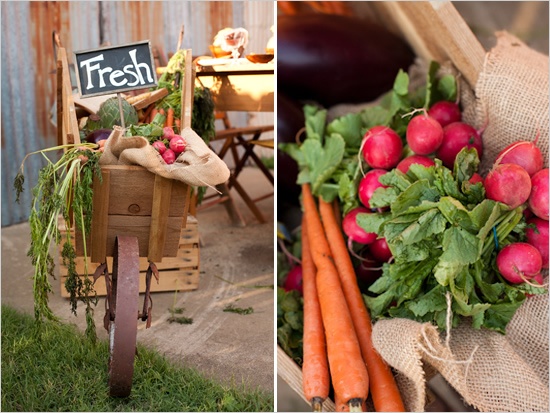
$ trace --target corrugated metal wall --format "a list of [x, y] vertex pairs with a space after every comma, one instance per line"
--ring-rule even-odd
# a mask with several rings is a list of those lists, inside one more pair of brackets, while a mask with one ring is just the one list
[[[182, 47], [192, 49], [194, 55], [210, 55], [208, 47], [217, 32], [224, 27], [245, 27], [249, 32], [248, 52], [262, 52], [271, 34], [270, 28], [274, 23], [274, 3], [270, 1], [234, 1], [230, 2], [190, 1], [164, 1], [46, 2], [1, 1], [1, 111], [0, 116], [2, 155], [2, 206], [1, 225], [6, 226], [28, 220], [31, 197], [30, 189], [35, 185], [39, 169], [45, 164], [39, 155], [32, 157], [26, 162], [25, 171], [27, 182], [20, 204], [15, 203], [13, 180], [25, 155], [30, 152], [56, 145], [56, 129], [51, 119], [56, 97], [56, 66], [51, 33], [57, 31], [72, 60], [71, 52], [98, 47], [105, 42], [116, 45], [148, 39], [166, 55], [175, 51], [182, 23], [185, 31]], [[273, 122], [273, 114], [261, 114], [259, 118], [255, 117], [250, 121], [264, 123]]]

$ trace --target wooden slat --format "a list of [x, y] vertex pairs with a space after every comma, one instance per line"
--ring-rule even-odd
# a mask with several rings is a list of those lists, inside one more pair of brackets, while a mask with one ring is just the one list
[[[151, 283], [151, 292], [174, 291], [189, 291], [197, 289], [200, 275], [198, 269], [193, 268], [182, 270], [173, 270], [161, 271], [159, 275], [159, 280], [158, 284], [155, 279]], [[103, 278], [99, 278], [94, 287], [94, 288], [98, 296], [105, 296], [106, 294], [105, 282]], [[139, 293], [145, 293], [145, 273], [140, 271], [139, 280]], [[65, 277], [61, 277], [61, 296], [67, 298], [69, 295], [64, 286]]]
[[[185, 248], [180, 246], [176, 257], [166, 257], [160, 262], [156, 263], [158, 270], [182, 270], [188, 268], [199, 267], [199, 250], [198, 246]], [[88, 258], [86, 261], [81, 255], [75, 259], [75, 271], [79, 274], [90, 273], [94, 271], [98, 264], [93, 262]], [[140, 257], [139, 260], [140, 271], [146, 271], [149, 265], [149, 260], [145, 257]], [[62, 276], [66, 276], [68, 271], [67, 267], [63, 265], [59, 265], [59, 274]], [[108, 265], [108, 268], [112, 269], [113, 261], [113, 257], [107, 257], [106, 261]]]
[[93, 262], [104, 262], [105, 258], [107, 255], [107, 237], [108, 211], [110, 191], [110, 174], [108, 170], [101, 170], [102, 180], [102, 183], [94, 173], [93, 184], [94, 191], [93, 202], [93, 214], [91, 232], [91, 238], [93, 241], [90, 255]]
[[185, 54], [184, 81], [182, 86], [181, 103], [181, 114], [180, 116], [182, 129], [185, 128], [191, 127], [192, 114], [192, 110], [194, 90], [195, 78], [192, 61], [192, 53], [191, 49], [186, 49]]
[[168, 213], [172, 191], [172, 180], [156, 175], [153, 192], [153, 201], [148, 244], [148, 260], [155, 262], [162, 260], [167, 233], [167, 229]]
[[153, 103], [154, 103], [168, 95], [168, 88], [161, 88], [152, 92], [148, 92], [142, 95], [146, 95], [140, 99], [140, 95], [136, 96], [135, 100], [132, 104], [136, 110], [142, 109], [148, 106]]
[[424, 58], [442, 62], [449, 59], [462, 74], [471, 86], [475, 87], [479, 74], [482, 70], [485, 52], [483, 47], [450, 1], [439, 1], [437, 2], [375, 2], [372, 6], [386, 9], [388, 17], [393, 19], [417, 55]]
[[[304, 396], [302, 382], [302, 373], [300, 368], [284, 351], [281, 347], [277, 346], [277, 373], [289, 386], [293, 390], [305, 401], [309, 403]], [[334, 412], [335, 410], [335, 405], [333, 401], [327, 398], [323, 404], [323, 411]]]

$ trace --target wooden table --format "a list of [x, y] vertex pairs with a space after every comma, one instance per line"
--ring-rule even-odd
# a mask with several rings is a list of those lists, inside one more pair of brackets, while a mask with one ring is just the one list
[[[201, 60], [196, 58], [197, 64], [196, 78], [199, 82], [212, 91], [217, 111], [274, 112], [274, 71], [275, 65], [273, 61], [265, 64], [256, 64], [249, 62], [245, 59], [246, 63], [242, 62], [243, 59], [237, 59], [237, 63], [215, 64], [211, 66], [201, 65]], [[226, 61], [232, 59], [209, 59], [208, 62], [217, 60]]]
[[[274, 112], [274, 89], [275, 85], [274, 72], [275, 64], [272, 62], [260, 64], [251, 63], [244, 59], [233, 61], [229, 59], [205, 59], [201, 65], [201, 58], [197, 58], [196, 73], [197, 82], [210, 89], [215, 103], [215, 108], [217, 113], [234, 112]], [[260, 223], [267, 222], [255, 203], [274, 194], [272, 192], [255, 199], [251, 198], [237, 179], [246, 161], [252, 159], [273, 186], [274, 179], [272, 174], [255, 152], [255, 148], [261, 146], [274, 148], [274, 139], [266, 140], [260, 139], [261, 133], [273, 131], [275, 126], [269, 125], [238, 127], [232, 127], [227, 117], [224, 120], [225, 128], [218, 131], [214, 140], [224, 140], [224, 144], [218, 154], [222, 159], [229, 152], [233, 154], [235, 164], [228, 182], [226, 188], [217, 188], [223, 195], [216, 203], [227, 201], [226, 207], [234, 222], [244, 221], [234, 206], [227, 189], [234, 187]], [[245, 149], [243, 154], [237, 151], [238, 145]], [[226, 64], [215, 64], [224, 60]], [[204, 64], [212, 61], [212, 65]]]

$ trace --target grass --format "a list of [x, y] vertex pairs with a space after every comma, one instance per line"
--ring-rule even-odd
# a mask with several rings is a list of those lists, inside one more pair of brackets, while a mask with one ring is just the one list
[[225, 386], [203, 377], [195, 370], [174, 365], [155, 351], [139, 346], [135, 364], [132, 392], [129, 398], [111, 398], [108, 394], [107, 380], [108, 343], [103, 341], [93, 345], [72, 325], [46, 322], [38, 332], [33, 316], [20, 313], [10, 307], [2, 305], [1, 319], [2, 323], [1, 336], [2, 340], [1, 411], [110, 411], [176, 411], [180, 412], [213, 411], [273, 411], [274, 394], [258, 389], [249, 389], [242, 385]]

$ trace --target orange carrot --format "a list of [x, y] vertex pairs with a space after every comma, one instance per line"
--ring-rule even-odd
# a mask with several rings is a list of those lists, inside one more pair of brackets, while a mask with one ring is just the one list
[[370, 392], [377, 412], [405, 412], [401, 397], [391, 370], [373, 346], [372, 341], [372, 326], [370, 317], [358, 286], [354, 269], [341, 228], [336, 219], [332, 205], [320, 199], [319, 208], [326, 234], [339, 276], [360, 345], [363, 358], [366, 363], [370, 381]]
[[337, 271], [333, 261], [320, 217], [309, 184], [302, 184], [302, 193], [308, 238], [313, 241], [310, 244], [313, 261], [317, 269], [316, 284], [324, 327], [326, 336], [327, 352], [332, 382], [335, 391], [341, 396], [341, 400], [349, 405], [351, 411], [360, 411], [362, 402], [368, 395], [368, 387], [369, 379], [365, 364], [362, 359], [361, 352], [353, 324], [342, 289]]
[[327, 357], [325, 335], [316, 285], [316, 269], [312, 259], [308, 234], [305, 218], [302, 218], [302, 265], [303, 311], [303, 359], [302, 368], [303, 390], [306, 399], [311, 403], [313, 411], [322, 411], [322, 404], [328, 396], [330, 385], [330, 380]]
[[170, 106], [167, 110], [166, 115], [166, 119], [165, 126], [169, 127], [173, 127], [174, 123], [174, 109], [171, 107]]
[[155, 106], [151, 111], [150, 114], [150, 118], [148, 123], [151, 123], [155, 117], [158, 112], [158, 110]]

